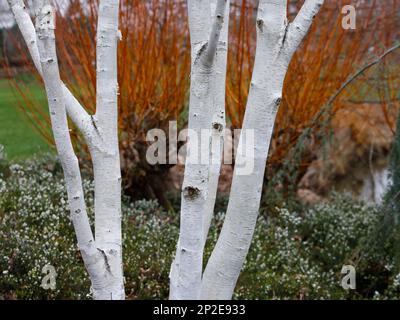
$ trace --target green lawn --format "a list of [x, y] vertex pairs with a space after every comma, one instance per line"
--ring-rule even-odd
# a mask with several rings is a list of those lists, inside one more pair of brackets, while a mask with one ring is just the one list
[[[15, 93], [6, 79], [0, 79], [0, 144], [4, 146], [8, 159], [15, 160], [21, 160], [31, 157], [36, 154], [50, 151], [51, 149], [42, 137], [36, 131], [32, 126], [27, 118], [18, 108], [18, 101]], [[46, 103], [44, 91], [39, 84], [33, 82], [29, 86], [29, 90], [31, 95], [46, 107]]]

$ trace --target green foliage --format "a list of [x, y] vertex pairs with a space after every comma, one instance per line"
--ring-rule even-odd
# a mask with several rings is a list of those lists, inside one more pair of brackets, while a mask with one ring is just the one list
[[[400, 287], [396, 287], [394, 281], [396, 274], [392, 275], [389, 271], [391, 260], [382, 259], [383, 254], [366, 250], [367, 241], [381, 217], [378, 208], [370, 207], [357, 203], [344, 195], [334, 195], [329, 203], [320, 204], [301, 213], [290, 212], [286, 209], [277, 209], [278, 213], [276, 217], [270, 218], [268, 225], [264, 218], [260, 218], [244, 271], [241, 276], [236, 294], [237, 298], [278, 299], [357, 299], [372, 298], [378, 290], [382, 298], [398, 298]], [[341, 286], [342, 275], [341, 270], [343, 265], [353, 265], [357, 272], [357, 291], [346, 291]], [[394, 284], [389, 294], [387, 283]]]
[[[83, 275], [80, 265], [77, 261], [79, 256], [71, 234], [72, 230], [65, 207], [64, 187], [58, 167], [44, 161], [40, 164], [32, 162], [23, 167], [18, 165], [10, 165], [11, 174], [8, 178], [0, 180], [0, 217], [1, 221], [0, 238], [0, 271], [1, 292], [8, 298], [35, 299], [69, 297], [84, 298], [81, 291], [73, 292], [78, 288], [87, 285], [87, 279]], [[57, 269], [58, 278], [64, 280], [57, 282], [57, 291], [45, 291], [40, 287], [42, 277], [41, 270], [47, 264], [51, 264]], [[84, 189], [88, 188], [87, 182]]]
[[173, 214], [168, 215], [158, 204], [156, 201], [148, 201], [145, 200], [132, 203], [126, 207], [124, 216], [123, 225], [124, 273], [126, 280], [126, 293], [129, 298], [140, 299], [164, 299], [168, 297], [169, 287], [169, 271], [178, 238], [179, 228], [178, 226], [177, 215]]
[[[49, 146], [36, 130], [35, 130], [30, 122], [19, 108], [24, 102], [22, 97], [17, 98], [17, 94], [13, 90], [7, 80], [1, 78], [0, 83], [0, 117], [1, 121], [0, 130], [0, 144], [5, 147], [5, 151], [10, 159], [24, 159], [30, 157], [34, 154], [46, 152], [50, 150]], [[43, 89], [38, 83], [31, 79], [27, 85], [28, 89], [25, 93], [34, 100], [42, 104], [44, 109], [44, 113], [47, 114], [47, 106]]]
[[[377, 298], [400, 298], [400, 275], [393, 267], [393, 260], [388, 250], [372, 246], [370, 240], [383, 214], [379, 208], [356, 203], [344, 196], [334, 195], [330, 202], [296, 212], [285, 209], [276, 209], [277, 215], [267, 221], [262, 214], [259, 219], [248, 258], [238, 282], [234, 297], [238, 299], [350, 299]], [[22, 166], [16, 165], [8, 166], [8, 175], [0, 174], [0, 298], [37, 299], [90, 299], [90, 283], [82, 263], [66, 208], [65, 190], [60, 166], [51, 158], [44, 158], [39, 161], [32, 161]], [[166, 213], [155, 201], [143, 201], [131, 202], [125, 197], [123, 203], [124, 269], [126, 280], [126, 291], [128, 299], [167, 299], [169, 281], [168, 276], [178, 236], [178, 213]], [[341, 267], [347, 264], [355, 265], [357, 272], [357, 291], [347, 291], [341, 287]], [[52, 264], [58, 273], [55, 291], [41, 289], [42, 269], [45, 264]], [[216, 241], [224, 219], [224, 213], [218, 213], [211, 228], [205, 256], [207, 260]], [[89, 209], [93, 204], [93, 183], [85, 176], [84, 186]], [[91, 221], [94, 214], [89, 210]]]
[[[7, 177], [0, 175], [0, 298], [37, 299], [83, 299], [90, 298], [90, 282], [84, 269], [80, 254], [77, 248], [73, 229], [68, 215], [65, 189], [60, 166], [50, 156], [37, 161], [31, 161], [23, 166], [17, 165], [10, 165], [11, 174]], [[173, 249], [177, 241], [178, 231], [176, 220], [165, 213], [156, 202], [146, 201], [130, 202], [124, 197], [123, 206], [124, 265], [126, 282], [126, 291], [129, 297], [142, 299], [167, 297], [168, 272], [172, 259]], [[47, 264], [53, 265], [57, 271], [56, 290], [44, 290], [41, 286], [43, 276], [42, 269]], [[93, 183], [88, 179], [83, 179], [90, 219], [93, 224], [93, 213], [90, 209], [93, 205]]]

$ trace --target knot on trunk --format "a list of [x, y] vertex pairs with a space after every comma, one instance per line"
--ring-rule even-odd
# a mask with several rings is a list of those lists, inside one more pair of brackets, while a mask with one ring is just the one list
[[262, 19], [258, 19], [257, 22], [257, 26], [260, 31], [263, 32], [264, 26], [264, 21]]
[[223, 125], [222, 124], [218, 122], [214, 122], [212, 125], [213, 129], [219, 132], [222, 132], [223, 128]]
[[199, 197], [200, 193], [200, 189], [197, 188], [192, 186], [189, 186], [184, 188], [183, 193], [185, 198], [193, 200]]

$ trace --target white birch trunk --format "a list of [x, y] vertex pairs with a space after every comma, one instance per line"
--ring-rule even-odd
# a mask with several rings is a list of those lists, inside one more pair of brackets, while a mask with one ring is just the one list
[[[199, 143], [200, 139], [205, 139], [202, 135], [202, 129], [210, 132], [213, 112], [212, 88], [214, 72], [214, 63], [221, 30], [223, 26], [225, 9], [227, 0], [217, 0], [214, 23], [211, 23], [211, 9], [209, 0], [188, 0], [189, 26], [190, 30], [192, 53], [192, 64], [189, 115], [189, 129], [197, 139], [188, 139], [188, 151], [189, 155], [186, 160], [184, 179], [182, 189], [181, 206], [180, 237], [178, 242], [176, 255], [171, 267], [170, 278], [170, 299], [198, 299], [200, 292], [202, 272], [202, 265], [204, 238], [203, 226], [204, 212], [208, 193], [210, 133], [208, 134], [206, 143]], [[191, 160], [193, 152], [197, 155], [197, 159]], [[199, 157], [206, 155], [206, 162]]]
[[58, 154], [63, 168], [69, 203], [71, 218], [75, 231], [79, 247], [82, 257], [91, 279], [94, 287], [101, 281], [101, 276], [106, 272], [102, 258], [95, 245], [87, 214], [86, 209], [79, 165], [71, 143], [61, 82], [59, 75], [58, 64], [55, 45], [54, 26], [54, 14], [51, 6], [48, 3], [41, 8], [37, 18], [38, 41], [41, 57], [41, 63], [40, 67], [43, 72], [43, 78], [45, 85], [49, 106], [52, 128]]
[[[205, 245], [214, 213], [215, 203], [217, 194], [219, 179], [223, 157], [224, 141], [224, 137], [226, 125], [225, 106], [226, 84], [228, 45], [229, 16], [230, 8], [230, 3], [228, 0], [225, 10], [225, 19], [218, 44], [215, 61], [214, 74], [212, 82], [213, 94], [212, 92], [213, 105], [211, 131], [210, 166], [208, 184], [208, 196], [206, 200], [205, 209], [203, 217], [203, 241]], [[212, 22], [215, 18], [215, 11], [218, 0], [211, 0]]]
[[118, 90], [117, 67], [117, 47], [119, 35], [118, 25], [119, 15], [119, 0], [101, 0], [99, 6], [99, 11], [97, 35], [97, 92], [96, 115], [92, 119], [95, 129], [101, 143], [90, 148], [93, 163], [95, 187], [95, 233], [96, 245], [103, 255], [106, 261], [110, 276], [107, 291], [102, 292], [98, 298], [118, 300], [125, 299], [123, 279], [122, 250], [121, 215], [121, 175], [118, 138]]
[[257, 45], [255, 62], [251, 85], [239, 144], [244, 143], [243, 131], [250, 129], [254, 130], [255, 145], [251, 146], [254, 150], [254, 158], [249, 158], [238, 149], [236, 163], [253, 161], [254, 169], [251, 174], [243, 175], [238, 175], [237, 168], [235, 168], [226, 218], [219, 238], [208, 263], [203, 276], [201, 295], [201, 299], [231, 299], [241, 269], [244, 263], [253, 235], [259, 209], [265, 168], [276, 115], [281, 101], [283, 82], [292, 56], [311, 25], [312, 19], [321, 7], [323, 0], [307, 0], [293, 23], [288, 25], [287, 18], [287, 0], [260, 0], [257, 21]]
[[[121, 178], [118, 141], [117, 114], [117, 97], [118, 93], [117, 76], [117, 41], [119, 37], [118, 24], [119, 0], [100, 0], [98, 28], [97, 55], [97, 116], [89, 116], [65, 85], [60, 81], [56, 52], [54, 31], [55, 27], [53, 10], [48, 0], [36, 0], [38, 10], [37, 33], [22, 0], [8, 0], [36, 67], [43, 78], [47, 92], [53, 131], [58, 153], [64, 170], [72, 219], [83, 259], [91, 280], [94, 299], [109, 300], [125, 299], [123, 280], [122, 258], [121, 213]], [[67, 120], [67, 113], [84, 136], [91, 152], [94, 170], [95, 190], [95, 240], [92, 235], [87, 215], [78, 162], [71, 143]]]

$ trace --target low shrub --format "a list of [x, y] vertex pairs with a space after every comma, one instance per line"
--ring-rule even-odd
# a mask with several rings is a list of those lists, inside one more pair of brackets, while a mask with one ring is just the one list
[[[333, 195], [329, 202], [294, 212], [284, 208], [277, 208], [273, 217], [267, 219], [264, 214], [260, 215], [249, 255], [238, 282], [234, 299], [391, 299], [400, 297], [400, 275], [396, 273], [390, 253], [390, 245], [374, 246], [375, 233], [383, 214], [379, 207], [369, 206], [355, 202], [345, 195]], [[68, 216], [65, 190], [60, 166], [54, 159], [47, 157], [20, 165], [5, 165], [0, 176], [0, 299], [91, 299], [89, 281], [78, 251], [72, 226]], [[126, 291], [128, 299], [166, 299], [168, 295], [168, 276], [178, 236], [178, 213], [166, 212], [154, 201], [130, 201], [124, 196], [123, 203], [124, 270], [126, 281]], [[357, 272], [357, 290], [345, 290], [341, 287], [342, 265], [353, 265]], [[54, 266], [57, 273], [55, 290], [46, 290], [41, 287], [43, 277], [42, 268], [49, 264]], [[206, 248], [206, 259], [210, 254], [223, 222], [224, 214], [219, 212], [215, 217]], [[90, 217], [93, 222], [93, 185], [89, 175], [84, 175], [84, 185]]]
[[[10, 174], [6, 177], [0, 174], [0, 298], [15, 299], [83, 299], [90, 298], [90, 282], [86, 273], [77, 247], [73, 229], [68, 215], [66, 195], [60, 166], [52, 158], [48, 157], [39, 161], [31, 161], [23, 166], [17, 165], [9, 166]], [[130, 202], [124, 197], [122, 206], [123, 216], [123, 249], [127, 297], [143, 299], [167, 297], [168, 272], [178, 234], [177, 222], [174, 216], [167, 215], [155, 201], [144, 201]], [[46, 290], [41, 287], [43, 277], [42, 268], [47, 265], [53, 265], [57, 273], [55, 290]], [[93, 223], [93, 184], [87, 177], [83, 182], [90, 220]]]
[[[334, 194], [330, 202], [317, 205], [300, 213], [290, 212], [285, 209], [277, 209], [278, 214], [267, 221], [262, 217], [259, 221], [244, 271], [241, 276], [236, 294], [237, 298], [267, 299], [271, 298], [284, 299], [368, 299], [379, 295], [380, 298], [400, 298], [400, 292], [397, 283], [400, 276], [392, 273], [392, 257], [385, 251], [376, 250], [371, 244], [375, 238], [375, 231], [382, 218], [382, 213], [378, 207], [370, 206], [355, 202], [349, 196]], [[344, 265], [354, 266], [356, 270], [356, 290], [343, 290], [341, 283], [344, 275], [340, 273]], [[253, 286], [245, 285], [252, 282]]]

